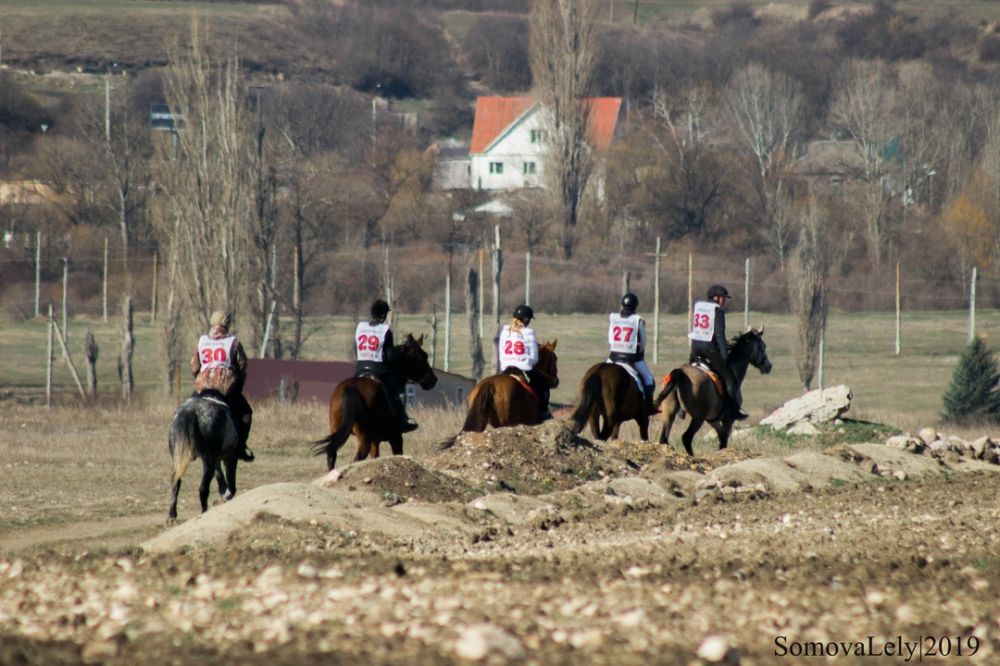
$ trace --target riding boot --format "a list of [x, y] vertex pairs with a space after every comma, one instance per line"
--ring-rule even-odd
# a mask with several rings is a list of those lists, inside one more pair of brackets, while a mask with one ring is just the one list
[[406, 413], [403, 399], [401, 395], [391, 391], [387, 391], [390, 395], [389, 401], [391, 409], [399, 424], [401, 433], [406, 433], [414, 431], [419, 427], [417, 423], [411, 419]]
[[655, 384], [648, 384], [643, 386], [645, 401], [648, 415], [653, 415], [659, 413], [659, 410], [653, 405], [653, 401], [655, 389]]
[[251, 426], [250, 419], [252, 418], [248, 415], [241, 419], [237, 422], [238, 440], [238, 450], [239, 448], [238, 460], [246, 462], [252, 462], [256, 459], [252, 451], [248, 448], [247, 443]]
[[552, 419], [553, 417], [550, 411], [549, 405], [550, 399], [550, 389], [548, 386], [540, 386], [538, 389], [540, 400], [540, 405], [541, 421], [543, 422]]

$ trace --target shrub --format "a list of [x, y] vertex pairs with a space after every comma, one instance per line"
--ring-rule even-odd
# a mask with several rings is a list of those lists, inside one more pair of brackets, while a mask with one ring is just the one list
[[977, 337], [967, 347], [960, 358], [951, 382], [943, 397], [944, 410], [942, 416], [945, 420], [960, 423], [1000, 420], [1000, 391], [996, 390], [1000, 379], [996, 361], [991, 351], [982, 339]]

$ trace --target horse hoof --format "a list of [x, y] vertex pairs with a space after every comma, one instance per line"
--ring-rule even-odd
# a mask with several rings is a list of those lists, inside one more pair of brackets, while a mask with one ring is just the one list
[[223, 496], [223, 500], [225, 501], [229, 501], [230, 500], [234, 497], [235, 493], [231, 491], [227, 491]]

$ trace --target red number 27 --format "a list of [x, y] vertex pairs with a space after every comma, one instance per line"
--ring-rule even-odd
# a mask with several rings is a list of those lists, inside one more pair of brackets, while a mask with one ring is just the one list
[[622, 341], [624, 333], [624, 341], [629, 342], [634, 329], [631, 327], [625, 327], [615, 326], [613, 329], [613, 333], [614, 341], [618, 342]]

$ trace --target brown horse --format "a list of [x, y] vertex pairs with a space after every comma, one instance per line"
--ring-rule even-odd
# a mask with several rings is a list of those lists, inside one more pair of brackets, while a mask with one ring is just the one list
[[603, 441], [610, 438], [618, 439], [620, 425], [630, 420], [635, 420], [639, 427], [641, 439], [645, 441], [648, 437], [649, 416], [644, 395], [631, 375], [617, 363], [605, 362], [592, 366], [585, 374], [581, 384], [581, 397], [577, 408], [573, 415], [573, 434], [579, 434], [588, 422], [595, 437]]
[[[531, 388], [511, 374], [501, 373], [482, 379], [469, 394], [467, 416], [461, 432], [483, 432], [488, 425], [495, 428], [519, 425], [534, 425], [540, 423], [543, 417], [540, 398]], [[539, 346], [539, 357], [535, 369], [550, 380], [549, 387], [554, 389], [559, 385], [556, 349], [557, 339]], [[454, 444], [457, 435], [440, 443], [441, 448], [447, 448]]]
[[[708, 422], [718, 434], [720, 450], [726, 448], [733, 424], [732, 418], [724, 413], [723, 400], [716, 385], [705, 371], [693, 365], [686, 365], [671, 371], [667, 377], [654, 405], [659, 406], [665, 402], [663, 413], [664, 424], [659, 441], [662, 445], [668, 443], [670, 430], [679, 411], [683, 408], [691, 418], [691, 423], [682, 436], [682, 441], [688, 455], [693, 455], [692, 443], [694, 436], [704, 423]], [[728, 364], [737, 382], [742, 384], [749, 366], [757, 367], [763, 375], [771, 372], [772, 366], [767, 354], [762, 329], [758, 331], [752, 329], [741, 335], [729, 345]]]
[[[335, 387], [330, 399], [329, 412], [330, 435], [313, 444], [313, 454], [326, 454], [328, 471], [334, 469], [338, 450], [353, 433], [358, 442], [358, 446], [355, 461], [363, 460], [368, 457], [377, 458], [379, 454], [379, 444], [383, 441], [388, 441], [394, 455], [402, 454], [403, 439], [398, 420], [394, 417], [386, 397], [382, 383], [370, 377], [354, 377], [343, 381]], [[418, 383], [425, 391], [436, 385], [437, 378], [428, 362], [428, 356], [422, 348], [423, 336], [417, 339], [408, 334], [403, 344], [396, 346], [392, 370], [408, 380]]]

